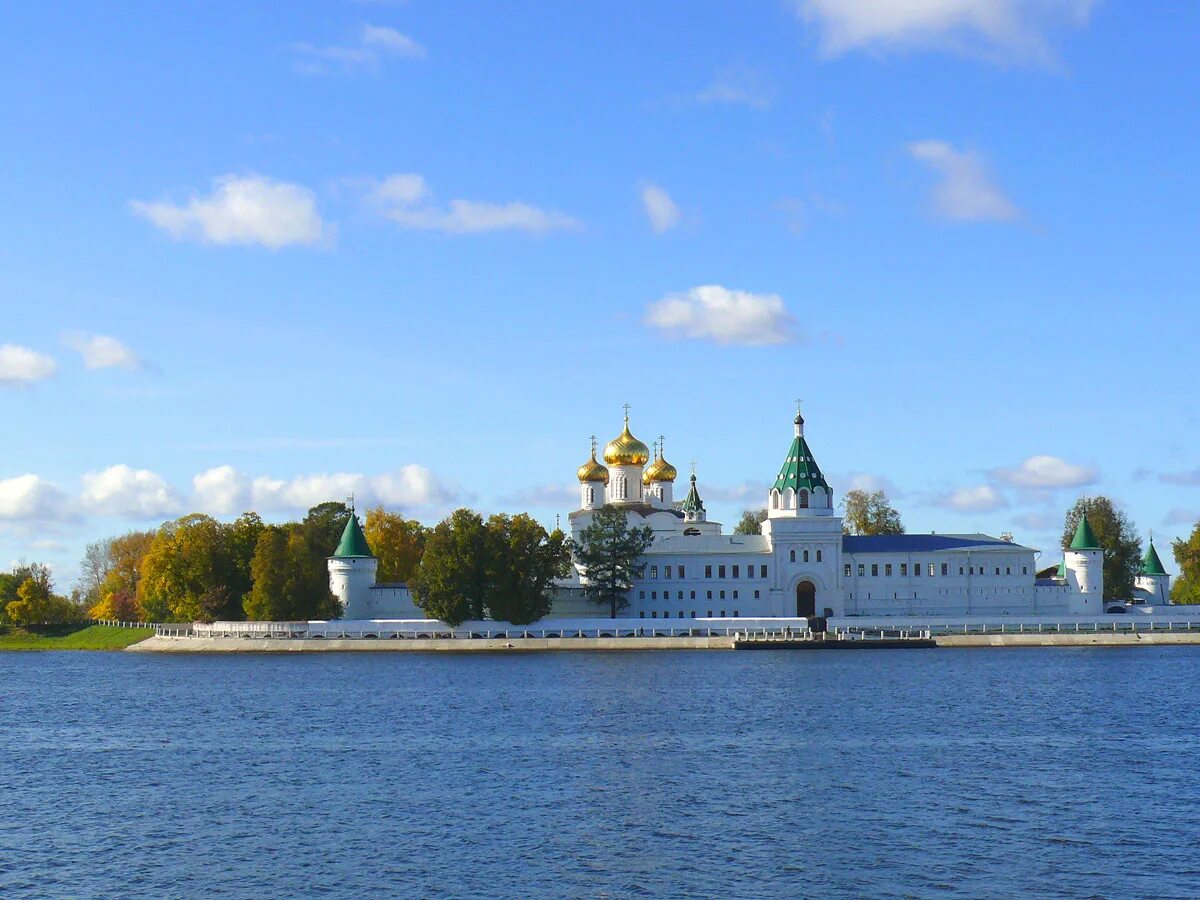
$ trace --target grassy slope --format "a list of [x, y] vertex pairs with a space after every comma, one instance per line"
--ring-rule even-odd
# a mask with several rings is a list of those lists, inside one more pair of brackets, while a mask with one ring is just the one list
[[153, 635], [153, 628], [119, 628], [111, 626], [80, 626], [39, 627], [34, 630], [16, 627], [0, 627], [0, 651], [9, 650], [120, 650]]

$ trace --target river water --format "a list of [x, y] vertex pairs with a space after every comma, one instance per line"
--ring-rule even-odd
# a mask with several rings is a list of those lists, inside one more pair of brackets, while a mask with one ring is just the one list
[[88, 653], [0, 653], [0, 897], [720, 896], [1200, 897], [1200, 647], [1135, 649], [657, 652], [443, 655], [411, 653], [181, 656]]

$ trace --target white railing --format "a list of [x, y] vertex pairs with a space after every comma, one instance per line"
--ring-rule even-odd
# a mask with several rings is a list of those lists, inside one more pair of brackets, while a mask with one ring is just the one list
[[321, 640], [415, 640], [548, 639], [666, 637], [727, 637], [736, 635], [740, 630], [735, 626], [583, 627], [522, 627], [458, 629], [447, 626], [414, 628], [401, 626], [356, 624], [350, 627], [340, 627], [333, 623], [215, 623], [188, 625], [158, 625], [155, 632], [158, 636], [281, 640], [292, 639]]
[[988, 635], [1021, 634], [1118, 633], [1183, 632], [1200, 631], [1200, 621], [1161, 621], [1133, 619], [1110, 619], [1103, 620], [1066, 622], [1032, 623], [976, 623], [930, 624], [927, 629], [934, 635]]

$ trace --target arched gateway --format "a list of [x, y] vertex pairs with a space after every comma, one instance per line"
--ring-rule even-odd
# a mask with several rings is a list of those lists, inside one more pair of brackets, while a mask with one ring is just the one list
[[815, 616], [815, 600], [816, 586], [810, 581], [801, 581], [796, 588], [796, 617], [808, 617]]

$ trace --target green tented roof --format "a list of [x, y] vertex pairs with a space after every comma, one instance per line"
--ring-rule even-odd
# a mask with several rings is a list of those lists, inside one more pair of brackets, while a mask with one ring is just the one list
[[773, 486], [775, 490], [783, 491], [789, 487], [798, 492], [802, 488], [812, 491], [819, 486], [829, 492], [829, 487], [814, 459], [805, 439], [801, 434], [794, 438], [785, 461]]
[[695, 475], [693, 474], [690, 480], [690, 489], [681, 507], [684, 512], [699, 512], [704, 510], [704, 506], [697, 489]]
[[1065, 579], [1067, 576], [1066, 568], [1065, 557], [1060, 561], [1055, 577]]
[[1143, 575], [1154, 576], [1163, 576], [1167, 575], [1151, 539], [1149, 547], [1142, 561], [1139, 573]]
[[374, 557], [364, 533], [356, 515], [352, 514], [346, 525], [337, 548], [334, 554], [334, 558], [367, 558]]
[[1081, 518], [1075, 535], [1070, 545], [1070, 550], [1097, 550], [1101, 549], [1097, 539], [1085, 515]]

